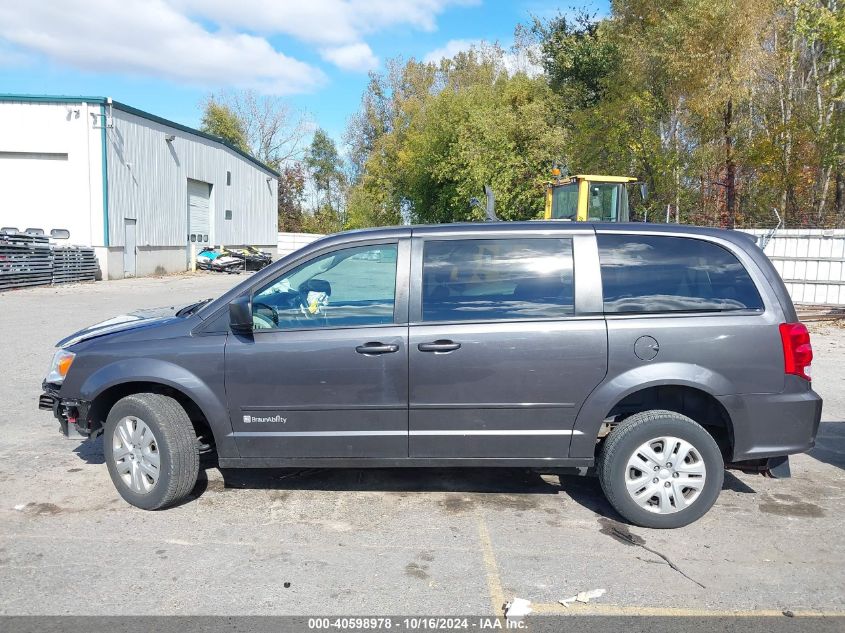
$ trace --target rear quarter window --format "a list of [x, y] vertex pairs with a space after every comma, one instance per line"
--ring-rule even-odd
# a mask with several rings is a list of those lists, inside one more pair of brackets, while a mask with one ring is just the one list
[[637, 235], [598, 234], [598, 242], [604, 299], [604, 312], [609, 313], [639, 313], [762, 310], [763, 304], [760, 294], [746, 269], [733, 253], [713, 243], [693, 238]]

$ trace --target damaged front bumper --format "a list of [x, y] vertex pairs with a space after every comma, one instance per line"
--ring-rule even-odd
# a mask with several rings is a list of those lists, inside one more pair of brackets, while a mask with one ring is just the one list
[[59, 396], [57, 386], [45, 382], [42, 386], [44, 392], [39, 396], [38, 409], [52, 411], [59, 423], [62, 434], [71, 439], [87, 439], [91, 433], [88, 415], [91, 403], [76, 399], [63, 399]]

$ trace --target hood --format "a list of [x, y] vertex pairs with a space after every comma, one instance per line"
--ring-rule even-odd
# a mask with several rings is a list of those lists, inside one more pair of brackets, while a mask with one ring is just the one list
[[150, 326], [172, 320], [182, 307], [171, 306], [157, 308], [141, 309], [109, 319], [78, 331], [71, 335], [59, 341], [55, 346], [65, 348], [83, 341], [106, 335]]

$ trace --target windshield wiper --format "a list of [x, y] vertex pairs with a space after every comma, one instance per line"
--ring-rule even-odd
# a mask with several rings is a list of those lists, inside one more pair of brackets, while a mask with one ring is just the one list
[[186, 316], [192, 314], [195, 310], [213, 300], [211, 297], [206, 299], [202, 300], [186, 306], [178, 310], [175, 315], [176, 317]]

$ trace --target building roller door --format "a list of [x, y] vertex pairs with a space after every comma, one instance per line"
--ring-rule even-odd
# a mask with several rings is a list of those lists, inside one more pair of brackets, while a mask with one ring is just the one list
[[211, 187], [209, 183], [189, 179], [187, 182], [188, 202], [188, 252], [190, 258], [190, 249], [191, 243], [196, 243], [197, 251], [208, 245], [210, 237], [210, 195]]

